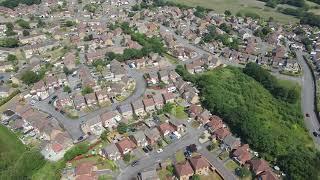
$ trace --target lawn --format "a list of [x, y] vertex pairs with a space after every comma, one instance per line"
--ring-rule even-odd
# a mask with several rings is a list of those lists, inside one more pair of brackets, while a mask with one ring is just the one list
[[179, 64], [179, 60], [171, 55], [166, 53], [165, 52], [164, 57], [172, 64]]
[[225, 10], [229, 10], [234, 14], [238, 13], [236, 12], [240, 12], [243, 14], [249, 12], [254, 12], [267, 19], [267, 18], [272, 17], [276, 20], [282, 23], [287, 23], [298, 22], [298, 19], [297, 19], [292, 16], [286, 15], [278, 12], [274, 9], [264, 6], [265, 3], [260, 1], [254, 0], [196, 0], [198, 1], [190, 0], [170, 0], [174, 2], [183, 4], [194, 7], [198, 5], [207, 8], [213, 9], [219, 13], [224, 13]]
[[211, 172], [207, 175], [201, 175], [200, 178], [202, 180], [223, 180], [223, 179], [215, 170], [214, 172]]
[[72, 162], [72, 166], [75, 167], [80, 164], [86, 162], [91, 162], [95, 164], [96, 164], [97, 168], [100, 169], [106, 169], [115, 170], [117, 169], [117, 165], [112, 161], [107, 159], [103, 160], [103, 158], [99, 156], [94, 156], [86, 158], [85, 158], [75, 161]]
[[185, 161], [185, 159], [184, 152], [181, 150], [180, 150], [176, 152], [175, 157], [175, 158], [178, 163], [181, 162]]
[[229, 160], [225, 165], [227, 169], [233, 172], [235, 172], [235, 169], [239, 167], [233, 160]]
[[48, 162], [32, 176], [32, 180], [44, 180], [42, 179], [51, 180], [55, 180], [60, 179], [60, 170], [65, 166], [65, 162], [62, 160], [61, 160], [57, 162]]
[[228, 158], [229, 157], [229, 153], [226, 151], [222, 152], [220, 155], [219, 153], [219, 158], [222, 160], [224, 160]]
[[[0, 155], [3, 156], [1, 159], [2, 162], [0, 164], [0, 169], [3, 170], [2, 168], [7, 169], [4, 167], [7, 167], [13, 165], [14, 163], [20, 156], [25, 150], [25, 148], [21, 141], [18, 139], [16, 135], [4, 126], [2, 125], [0, 125]], [[5, 160], [2, 159], [5, 157]]]
[[174, 116], [178, 119], [187, 119], [188, 117], [187, 113], [184, 111], [184, 107], [183, 107], [179, 105], [174, 105], [174, 106], [171, 111], [171, 114]]

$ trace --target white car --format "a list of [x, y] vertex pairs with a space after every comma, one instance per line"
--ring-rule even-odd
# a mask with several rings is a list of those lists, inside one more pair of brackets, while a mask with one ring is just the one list
[[157, 150], [157, 153], [159, 153], [163, 152], [163, 148], [162, 150], [161, 148]]

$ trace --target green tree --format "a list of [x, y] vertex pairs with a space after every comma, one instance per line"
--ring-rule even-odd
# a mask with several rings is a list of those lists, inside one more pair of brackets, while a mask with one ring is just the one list
[[68, 86], [66, 84], [63, 88], [63, 91], [69, 93], [71, 93], [71, 88]]
[[108, 136], [110, 132], [109, 129], [107, 129], [104, 131], [103, 132], [100, 136], [100, 139], [104, 141], [108, 140]]
[[225, 10], [224, 14], [227, 16], [231, 16], [232, 14], [230, 10]]
[[22, 74], [21, 79], [25, 84], [29, 85], [39, 81], [39, 76], [34, 72], [29, 70], [27, 71], [26, 71]]
[[117, 129], [118, 133], [123, 134], [127, 132], [128, 130], [128, 125], [126, 123], [120, 122], [117, 127]]
[[23, 36], [29, 36], [30, 34], [31, 33], [27, 30], [23, 30]]
[[74, 146], [70, 149], [64, 154], [64, 159], [65, 161], [69, 161], [76, 157], [77, 156], [82, 155], [80, 154], [85, 154], [89, 149], [89, 145], [86, 143], [82, 143], [78, 144]]
[[200, 180], [201, 179], [199, 175], [198, 174], [194, 174], [191, 178], [191, 180]]
[[20, 27], [26, 29], [30, 29], [30, 25], [29, 22], [22, 19], [18, 19], [16, 22]]
[[93, 93], [93, 91], [92, 87], [88, 86], [87, 86], [83, 88], [81, 92], [82, 94], [83, 95]]
[[0, 41], [0, 47], [14, 48], [19, 46], [19, 40], [15, 38], [1, 38]]

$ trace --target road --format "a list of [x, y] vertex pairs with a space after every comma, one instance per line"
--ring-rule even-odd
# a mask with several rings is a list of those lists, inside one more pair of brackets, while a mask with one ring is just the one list
[[135, 81], [136, 83], [134, 92], [126, 99], [123, 101], [118, 103], [114, 103], [109, 107], [102, 108], [96, 111], [90, 113], [77, 119], [71, 119], [63, 115], [59, 112], [55, 110], [55, 109], [52, 105], [48, 104], [48, 100], [49, 101], [51, 96], [45, 100], [41, 101], [37, 101], [34, 105], [34, 107], [42, 111], [52, 115], [54, 117], [60, 122], [64, 128], [69, 133], [73, 140], [77, 140], [79, 137], [84, 136], [84, 135], [81, 129], [80, 130], [80, 125], [88, 120], [101, 114], [104, 112], [113, 111], [111, 110], [116, 110], [117, 106], [130, 103], [135, 101], [142, 97], [143, 96], [146, 89], [146, 84], [144, 79], [143, 74], [135, 70], [127, 68], [128, 77], [129, 76], [136, 80]]
[[304, 116], [307, 112], [308, 113], [310, 117], [306, 117], [304, 118], [305, 124], [310, 134], [314, 141], [317, 145], [316, 146], [319, 150], [320, 148], [320, 138], [314, 137], [312, 133], [313, 131], [317, 131], [320, 127], [320, 125], [316, 115], [315, 108], [315, 100], [314, 96], [315, 90], [315, 86], [312, 75], [312, 72], [309, 67], [307, 63], [304, 59], [303, 57], [303, 53], [300, 51], [296, 51], [296, 56], [298, 61], [300, 65], [303, 70], [302, 85], [302, 91], [301, 93], [302, 103], [301, 105]]
[[[154, 152], [154, 151], [150, 154], [144, 157], [139, 160], [139, 164], [134, 167], [130, 166], [124, 169], [122, 169], [118, 177], [117, 178], [118, 180], [129, 179], [136, 176], [138, 173], [147, 168], [151, 168], [151, 167], [155, 168], [158, 164], [160, 162], [162, 162], [169, 158], [171, 158], [178, 150], [183, 149], [187, 146], [191, 144], [197, 144], [198, 147], [201, 147], [200, 153], [207, 158], [210, 162], [219, 172], [224, 178], [225, 179], [231, 180], [236, 179], [235, 175], [233, 174], [224, 167], [223, 162], [218, 160], [203, 147], [198, 143], [198, 139], [202, 131], [198, 130], [193, 130], [189, 132], [179, 140], [171, 144], [164, 148], [164, 151], [161, 153]], [[192, 128], [188, 128], [188, 130], [194, 129]]]

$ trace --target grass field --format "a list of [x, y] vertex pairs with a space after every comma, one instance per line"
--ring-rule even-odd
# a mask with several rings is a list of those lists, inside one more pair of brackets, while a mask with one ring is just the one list
[[[0, 169], [1, 171], [5, 169], [5, 167], [8, 167], [14, 164], [15, 162], [19, 157], [25, 150], [25, 148], [21, 141], [17, 138], [17, 136], [5, 127], [2, 125], [0, 125], [0, 156], [4, 155], [2, 156], [7, 160], [0, 163]], [[1, 164], [4, 163], [6, 164]]]
[[294, 22], [298, 22], [298, 19], [293, 17], [294, 16], [285, 15], [276, 11], [277, 10], [264, 6], [265, 3], [260, 1], [254, 0], [196, 0], [198, 1], [192, 0], [169, 0], [178, 3], [184, 4], [190, 6], [201, 6], [212, 9], [219, 13], [224, 13], [225, 10], [230, 10], [234, 15], [238, 12], [245, 13], [250, 12], [254, 12], [258, 14], [262, 17], [268, 19], [269, 17], [273, 17], [276, 21], [278, 21], [282, 23]]

